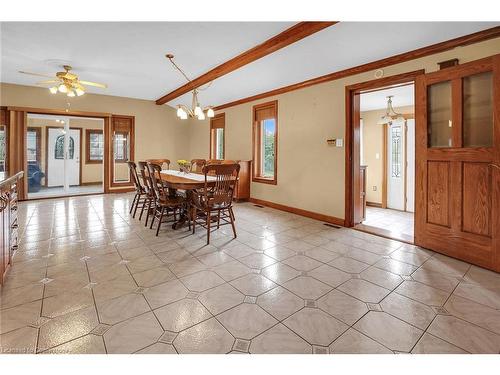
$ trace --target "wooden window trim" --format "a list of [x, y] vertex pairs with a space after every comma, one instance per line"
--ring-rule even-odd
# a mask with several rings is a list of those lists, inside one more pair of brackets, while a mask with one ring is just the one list
[[[103, 134], [103, 130], [97, 129], [86, 129], [85, 132], [86, 153], [85, 164], [102, 164], [104, 160], [96, 160], [90, 159], [90, 135], [94, 133], [101, 134]], [[105, 142], [103, 142], [103, 159], [104, 157], [104, 146]]]
[[[216, 135], [215, 137], [216, 129], [220, 128], [224, 130], [222, 157], [223, 160], [225, 157], [226, 136], [225, 131], [225, 113], [215, 114], [217, 115], [210, 119], [210, 140], [209, 159], [216, 159]], [[218, 120], [222, 120], [223, 125], [217, 125]]]
[[[27, 127], [27, 132], [35, 132], [36, 134], [36, 161], [37, 163], [41, 163], [41, 127]], [[27, 161], [28, 163], [30, 162], [28, 161]]]
[[[278, 145], [279, 141], [278, 130], [279, 129], [278, 122], [278, 100], [267, 102], [253, 106], [252, 127], [252, 149], [253, 155], [252, 182], [264, 183], [266, 184], [277, 185], [278, 163]], [[272, 108], [274, 112], [275, 126], [274, 169], [274, 174], [273, 178], [268, 178], [261, 176], [261, 140], [260, 123], [256, 120], [258, 110], [267, 109]]]
[[[114, 134], [115, 135], [119, 134], [125, 136], [125, 144], [124, 142], [125, 150], [129, 149], [128, 148], [128, 138], [130, 137], [130, 133], [127, 131], [115, 131]], [[114, 159], [114, 162], [117, 163], [125, 163], [130, 160], [126, 158], [122, 159]], [[113, 137], [113, 142], [115, 141]]]

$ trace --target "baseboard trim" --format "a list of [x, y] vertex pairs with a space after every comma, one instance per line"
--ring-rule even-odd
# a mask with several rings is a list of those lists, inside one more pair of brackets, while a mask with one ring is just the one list
[[249, 198], [249, 202], [272, 208], [306, 217], [336, 225], [343, 226], [345, 225], [344, 219], [342, 219], [332, 216], [322, 214], [310, 211], [288, 206], [255, 198]]
[[80, 184], [80, 186], [84, 186], [97, 185], [102, 185], [102, 181], [98, 181], [94, 182], [84, 182]]
[[382, 204], [381, 203], [371, 202], [367, 201], [366, 204], [368, 206], [382, 208]]

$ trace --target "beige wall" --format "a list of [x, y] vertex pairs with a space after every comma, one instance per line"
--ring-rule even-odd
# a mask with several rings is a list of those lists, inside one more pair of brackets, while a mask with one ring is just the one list
[[135, 116], [135, 160], [142, 160], [150, 158], [167, 158], [174, 160], [189, 157], [189, 129], [188, 122], [178, 120], [173, 108], [165, 105], [159, 106], [152, 101], [103, 95], [87, 94], [81, 97], [69, 98], [63, 95], [51, 95], [47, 89], [33, 87], [0, 83], [0, 106], [15, 106], [57, 109], [66, 109], [68, 100], [71, 105], [70, 110], [76, 111], [103, 112], [115, 114]]
[[[374, 70], [366, 73], [356, 75], [253, 102], [240, 105], [222, 110], [226, 115], [226, 159], [251, 159], [251, 149], [252, 105], [278, 99], [279, 136], [278, 147], [278, 182], [277, 186], [258, 183], [252, 183], [251, 190], [252, 197], [340, 218], [344, 218], [345, 149], [326, 145], [326, 138], [345, 138], [345, 86], [374, 79]], [[500, 38], [490, 40], [384, 68], [384, 77], [420, 69], [430, 72], [439, 69], [436, 63], [456, 57], [463, 63], [500, 53]], [[195, 121], [191, 123], [189, 136], [191, 157], [208, 157], [209, 127], [207, 120], [205, 125]]]
[[[72, 117], [70, 120], [70, 127], [82, 128], [81, 137], [82, 157], [81, 161], [82, 173], [81, 183], [102, 183], [103, 177], [103, 164], [86, 164], [86, 140], [85, 133], [86, 129], [94, 129], [103, 130], [103, 121], [95, 119], [96, 120]], [[40, 154], [41, 158], [40, 163], [41, 170], [45, 173], [46, 163], [47, 141], [47, 127], [61, 127], [55, 120], [36, 118], [28, 118], [28, 127], [36, 127], [41, 129], [40, 136], [41, 134], [40, 147], [41, 147]]]
[[[385, 127], [377, 123], [386, 112], [386, 109], [376, 110], [361, 112], [361, 117], [363, 120], [363, 164], [367, 166], [367, 184], [366, 182], [367, 192], [366, 196], [368, 202], [382, 204], [382, 198], [383, 164], [383, 134]], [[404, 114], [414, 114], [414, 106], [394, 107], [396, 112]], [[377, 153], [380, 159], [375, 158]], [[376, 186], [376, 192], [372, 189]]]

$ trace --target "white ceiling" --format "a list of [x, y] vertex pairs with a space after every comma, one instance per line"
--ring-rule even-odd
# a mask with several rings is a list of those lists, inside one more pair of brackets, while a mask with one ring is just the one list
[[[83, 22], [75, 23], [1, 23], [1, 82], [34, 85], [39, 79], [18, 73], [18, 69], [53, 74], [63, 62], [74, 66], [81, 79], [106, 83], [110, 86], [105, 90], [92, 88], [89, 92], [154, 100], [184, 84], [183, 79], [178, 72], [173, 70], [164, 55], [168, 52], [175, 54], [177, 63], [193, 78], [201, 74], [290, 27], [294, 22], [253, 22], [249, 23], [233, 22], [178, 22], [122, 23], [118, 22], [90, 23]], [[237, 70], [214, 81], [210, 87], [199, 94], [202, 105], [218, 105], [333, 72], [390, 56], [499, 25], [491, 22], [419, 22], [415, 23], [367, 22], [341, 22]], [[167, 104], [174, 105], [179, 103], [190, 104], [191, 96], [187, 94]]]
[[405, 86], [395, 87], [382, 90], [369, 92], [361, 94], [360, 99], [360, 111], [366, 111], [382, 109], [387, 109], [387, 96], [393, 95], [392, 102], [394, 108], [406, 106], [414, 105], [414, 85], [407, 85]]

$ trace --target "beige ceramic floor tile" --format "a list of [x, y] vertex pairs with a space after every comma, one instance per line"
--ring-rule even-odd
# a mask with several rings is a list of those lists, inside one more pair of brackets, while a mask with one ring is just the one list
[[373, 264], [379, 261], [382, 257], [381, 255], [375, 254], [368, 251], [363, 250], [355, 248], [354, 248], [349, 251], [346, 254], [347, 257], [357, 260], [364, 263], [372, 265]]
[[500, 336], [477, 326], [452, 316], [448, 316], [438, 315], [429, 328], [427, 332], [471, 353], [481, 353], [485, 354], [490, 353], [498, 354], [500, 350]]
[[380, 304], [384, 312], [386, 312], [396, 317], [421, 329], [424, 330], [428, 327], [436, 315], [434, 311], [428, 306], [396, 293], [390, 293]]
[[224, 249], [223, 252], [232, 257], [236, 259], [238, 259], [249, 255], [254, 253], [255, 251], [254, 249], [244, 244], [241, 243], [236, 245], [229, 248]]
[[368, 281], [387, 289], [392, 290], [404, 281], [401, 276], [400, 276], [376, 267], [370, 267], [364, 271], [360, 274], [361, 278]]
[[162, 284], [157, 285], [148, 289], [144, 294], [146, 299], [153, 309], [157, 308], [182, 299], [189, 293], [189, 290], [179, 281], [175, 279]]
[[112, 280], [99, 283], [93, 287], [93, 291], [94, 297], [96, 302], [101, 302], [110, 299], [118, 297], [132, 292], [138, 288], [133, 278], [130, 274]]
[[210, 319], [181, 332], [175, 339], [173, 343], [180, 354], [224, 354], [229, 352], [232, 348], [234, 341], [233, 336], [214, 318]]
[[409, 352], [413, 347], [423, 333], [423, 331], [400, 320], [384, 312], [379, 312], [371, 311], [354, 325], [354, 328], [390, 349], [393, 350], [405, 352]]
[[445, 302], [449, 295], [450, 294], [442, 290], [434, 288], [418, 282], [412, 281], [404, 281], [395, 291], [395, 292], [425, 304], [435, 306], [442, 306]]
[[464, 283], [460, 283], [456, 289], [455, 288], [454, 294], [471, 300], [484, 305], [500, 310], [500, 285], [490, 286], [484, 287], [480, 285], [474, 284]]
[[220, 251], [208, 254], [198, 257], [198, 261], [199, 260], [206, 265], [210, 267], [216, 267], [216, 266], [235, 260], [232, 257], [221, 251]]
[[285, 289], [281, 287], [277, 287], [261, 295], [257, 299], [257, 304], [277, 319], [282, 320], [304, 307], [304, 301], [300, 298]]
[[111, 325], [130, 318], [144, 313], [150, 310], [149, 306], [144, 298], [142, 294], [137, 294], [133, 293], [131, 294], [127, 294], [117, 298], [108, 300], [96, 304], [100, 322]]
[[164, 332], [153, 313], [150, 312], [115, 325], [108, 330], [104, 335], [104, 339], [108, 353], [121, 353], [123, 354], [135, 352], [152, 344], [155, 343]]
[[369, 311], [366, 304], [338, 290], [334, 290], [318, 300], [318, 307], [328, 313], [345, 323], [349, 325], [353, 324]]
[[43, 352], [45, 354], [105, 354], [106, 350], [104, 344], [103, 337], [90, 334], [77, 339], [71, 341], [65, 344], [63, 344]]
[[424, 253], [418, 253], [420, 254], [410, 252], [405, 250], [396, 250], [390, 254], [390, 257], [399, 261], [413, 265], [418, 267], [420, 266], [431, 257], [428, 255]]
[[259, 274], [254, 274], [252, 273], [232, 281], [229, 283], [242, 293], [249, 296], [257, 296], [277, 286], [274, 282]]
[[225, 263], [221, 265], [214, 268], [213, 270], [226, 281], [230, 281], [250, 273], [251, 269], [238, 261], [230, 261], [232, 262]]
[[393, 352], [379, 343], [373, 340], [352, 328], [351, 328], [331, 344], [329, 348], [331, 354], [392, 354]]
[[349, 273], [353, 273], [357, 274], [369, 267], [369, 265], [351, 258], [345, 257], [340, 257], [335, 259], [328, 264], [343, 271]]
[[450, 314], [474, 324], [478, 325], [495, 333], [500, 334], [500, 311], [496, 310], [484, 305], [479, 304], [467, 299], [458, 296], [452, 295], [446, 303], [444, 307]]
[[84, 308], [93, 305], [94, 303], [91, 290], [86, 288], [82, 288], [80, 289], [74, 290], [44, 299], [43, 304], [42, 315], [51, 318]]
[[378, 303], [386, 296], [391, 292], [386, 289], [361, 279], [352, 279], [345, 282], [345, 283], [338, 287], [339, 290], [361, 300], [361, 301], [371, 303]]
[[323, 265], [309, 272], [308, 275], [313, 277], [316, 279], [333, 287], [336, 287], [353, 277], [348, 273], [335, 268], [328, 265]]
[[261, 273], [266, 277], [271, 280], [277, 283], [281, 284], [300, 275], [301, 272], [293, 268], [282, 263], [276, 263], [263, 269]]
[[172, 345], [161, 343], [156, 343], [154, 344], [149, 346], [134, 353], [137, 354], [177, 354], [177, 353], [175, 349]]
[[227, 283], [201, 293], [198, 299], [212, 314], [216, 315], [237, 305], [243, 302], [245, 296], [236, 289]]
[[309, 343], [315, 345], [328, 346], [339, 336], [348, 329], [347, 325], [327, 314], [320, 309], [312, 308], [304, 308], [283, 321], [284, 326], [285, 325]]
[[256, 304], [243, 303], [217, 316], [217, 318], [222, 324], [234, 337], [249, 340], [276, 324], [278, 321]]
[[422, 269], [433, 271], [444, 274], [456, 277], [463, 277], [470, 267], [470, 264], [443, 255], [437, 254], [422, 265]]
[[472, 283], [480, 285], [484, 287], [494, 287], [500, 285], [500, 274], [495, 272], [491, 271], [475, 266], [471, 266], [471, 267], [464, 277], [464, 278], [468, 283]]
[[276, 246], [268, 249], [264, 251], [264, 254], [273, 258], [279, 261], [295, 256], [297, 253], [294, 251], [281, 245]]
[[195, 258], [184, 260], [184, 261], [172, 264], [169, 267], [172, 272], [178, 277], [182, 277], [207, 269], [208, 267]]
[[306, 299], [315, 300], [322, 296], [331, 290], [331, 286], [328, 285], [308, 276], [300, 276], [283, 284], [283, 288], [284, 287], [300, 297]]
[[401, 262], [397, 260], [393, 259], [383, 259], [375, 264], [375, 268], [376, 267], [380, 268], [392, 273], [400, 275], [410, 275], [417, 270], [417, 267], [407, 263]]
[[151, 287], [171, 280], [175, 278], [175, 276], [166, 266], [163, 266], [133, 274], [133, 277], [138, 285], [144, 287]]
[[164, 330], [175, 332], [179, 332], [183, 330], [199, 323], [211, 317], [211, 315], [207, 309], [198, 301], [193, 299], [188, 299], [186, 298], [155, 310], [154, 311]]
[[427, 269], [420, 268], [411, 275], [414, 280], [435, 288], [451, 293], [459, 283], [459, 280], [455, 277], [448, 275], [432, 271]]
[[285, 259], [282, 263], [283, 263], [299, 271], [310, 271], [322, 265], [322, 263], [317, 261], [317, 260], [311, 258], [303, 255], [296, 255], [296, 256], [289, 258]]
[[240, 258], [239, 261], [251, 268], [261, 269], [270, 265], [276, 263], [276, 260], [264, 254], [256, 253]]
[[49, 321], [41, 326], [39, 335], [38, 348], [39, 351], [43, 351], [67, 342], [79, 337], [87, 334], [99, 324], [96, 312], [94, 306], [92, 306], [57, 317]]
[[282, 324], [278, 324], [260, 335], [253, 339], [250, 345], [249, 352], [255, 354], [310, 354], [312, 351], [312, 346]]
[[43, 294], [43, 284], [37, 283], [26, 286], [18, 288], [7, 290], [2, 289], [0, 292], [1, 299], [0, 304], [1, 302], [0, 308], [3, 309], [20, 305], [37, 300], [41, 299]]
[[0, 353], [5, 354], [34, 354], [36, 349], [37, 338], [38, 330], [35, 328], [29, 327], [25, 327], [0, 335]]
[[416, 354], [467, 354], [467, 352], [439, 338], [434, 336], [427, 333], [424, 334], [415, 346], [411, 352], [411, 353]]
[[0, 334], [1, 334], [20, 328], [27, 326], [28, 324], [36, 321], [40, 316], [42, 300], [38, 300], [33, 302], [21, 305], [8, 309], [2, 310], [0, 313], [1, 317], [0, 322]]
[[127, 266], [131, 273], [135, 273], [144, 271], [152, 269], [158, 267], [162, 266], [165, 264], [155, 255], [148, 256], [137, 258], [130, 261]]
[[201, 292], [219, 285], [225, 283], [225, 281], [213, 271], [202, 271], [197, 273], [186, 276], [179, 280], [190, 290], [196, 292]]

